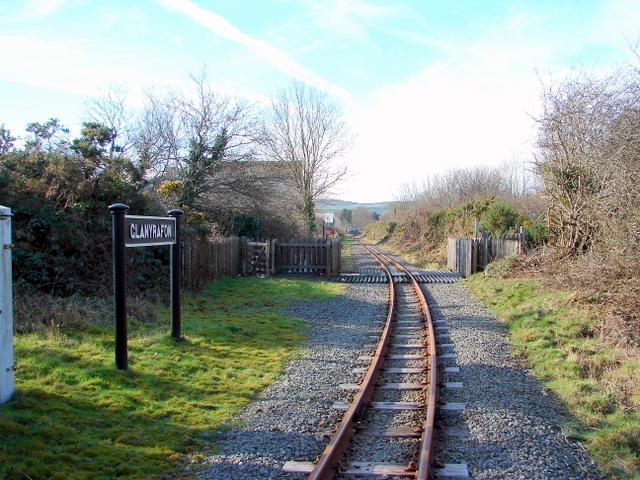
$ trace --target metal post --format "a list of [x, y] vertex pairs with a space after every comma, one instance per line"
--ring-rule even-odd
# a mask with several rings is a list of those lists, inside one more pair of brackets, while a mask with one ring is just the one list
[[169, 215], [175, 218], [175, 233], [176, 241], [171, 247], [171, 334], [173, 339], [177, 341], [182, 341], [181, 330], [181, 218], [184, 212], [178, 209], [173, 209], [168, 212]]
[[14, 391], [14, 371], [13, 334], [13, 309], [12, 286], [12, 258], [11, 251], [13, 247], [11, 243], [11, 209], [0, 205], [0, 403], [4, 403], [10, 399]]
[[113, 265], [114, 287], [114, 306], [115, 328], [115, 355], [116, 367], [121, 370], [127, 370], [128, 366], [127, 337], [126, 288], [125, 251], [125, 215], [129, 208], [126, 204], [117, 203], [109, 206], [113, 220]]

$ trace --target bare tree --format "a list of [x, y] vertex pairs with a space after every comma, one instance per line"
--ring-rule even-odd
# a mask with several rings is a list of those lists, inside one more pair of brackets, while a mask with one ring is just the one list
[[598, 250], [622, 256], [640, 242], [640, 218], [637, 214], [640, 204], [640, 79], [637, 68], [626, 67], [600, 79], [583, 71], [545, 88], [542, 96], [543, 110], [538, 119], [537, 168], [543, 180], [547, 200], [548, 222], [552, 240], [570, 253]]
[[151, 91], [147, 93], [146, 104], [140, 119], [136, 145], [140, 160], [156, 187], [167, 181], [180, 182], [178, 190], [180, 205], [202, 209], [205, 203], [222, 200], [227, 203], [231, 196], [250, 196], [256, 193], [256, 185], [249, 183], [248, 172], [241, 163], [254, 158], [254, 138], [256, 134], [257, 122], [252, 105], [243, 100], [230, 98], [218, 93], [206, 83], [206, 77], [203, 73], [200, 77], [193, 77], [194, 89], [186, 93], [174, 90], [158, 93]]
[[[640, 78], [634, 68], [623, 68], [603, 78], [598, 78], [583, 71], [545, 88], [542, 98], [544, 107], [538, 120], [537, 167], [543, 180], [547, 201], [549, 231], [555, 243], [570, 253], [591, 251], [623, 233], [626, 238], [637, 238], [640, 233], [632, 234], [640, 225], [637, 213], [640, 203], [640, 133], [637, 126], [640, 121]], [[622, 245], [609, 245], [609, 249], [619, 249]]]
[[269, 159], [281, 163], [284, 175], [293, 187], [293, 200], [302, 225], [309, 234], [315, 233], [316, 224], [315, 205], [318, 198], [328, 193], [347, 173], [347, 167], [336, 163], [351, 147], [352, 139], [339, 107], [329, 99], [327, 94], [297, 80], [290, 87], [282, 90], [272, 101], [264, 123], [260, 140], [264, 156]]
[[363, 206], [359, 206], [352, 211], [352, 226], [358, 229], [364, 229], [365, 226], [377, 220], [376, 216], [365, 207]]
[[113, 133], [109, 148], [109, 156], [112, 160], [116, 155], [124, 155], [131, 154], [134, 149], [133, 144], [134, 115], [131, 109], [127, 106], [126, 101], [128, 94], [128, 89], [123, 85], [117, 85], [113, 84], [104, 88], [101, 96], [88, 99], [84, 104], [84, 116], [86, 121], [99, 124], [110, 129]]

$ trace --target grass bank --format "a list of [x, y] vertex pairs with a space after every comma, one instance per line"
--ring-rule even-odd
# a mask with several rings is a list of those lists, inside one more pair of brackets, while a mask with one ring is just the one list
[[138, 479], [191, 478], [190, 464], [216, 448], [211, 434], [274, 380], [304, 338], [305, 325], [300, 320], [283, 315], [278, 311], [292, 302], [329, 298], [340, 293], [342, 285], [302, 280], [249, 278], [245, 279], [223, 279], [207, 288], [199, 298], [183, 298], [182, 331], [186, 341], [177, 343], [170, 338], [169, 312], [159, 308], [157, 320], [144, 322], [131, 319], [129, 326], [129, 371], [115, 370], [113, 328], [93, 323], [85, 327], [61, 327], [53, 324], [43, 329], [16, 336], [14, 344], [17, 367], [15, 396], [0, 408], [0, 479], [102, 479], [119, 478]]
[[596, 309], [577, 301], [571, 291], [546, 288], [539, 281], [531, 279], [507, 279], [496, 277], [485, 277], [479, 274], [463, 281], [471, 292], [508, 325], [511, 343], [517, 355], [532, 369], [536, 376], [562, 400], [570, 419], [565, 426], [567, 436], [584, 442], [593, 458], [609, 478], [624, 479], [640, 479], [640, 358], [637, 347], [621, 344], [601, 335], [602, 320]]

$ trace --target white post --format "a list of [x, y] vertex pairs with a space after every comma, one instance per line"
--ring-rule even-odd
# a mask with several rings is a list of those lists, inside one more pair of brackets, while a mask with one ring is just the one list
[[11, 233], [11, 209], [0, 205], [0, 404], [10, 400], [14, 390], [14, 367], [13, 344], [13, 305], [12, 284]]

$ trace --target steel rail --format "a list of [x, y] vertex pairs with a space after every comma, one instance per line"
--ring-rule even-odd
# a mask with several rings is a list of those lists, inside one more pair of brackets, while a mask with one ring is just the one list
[[419, 284], [412, 274], [404, 267], [383, 253], [375, 249], [376, 253], [404, 272], [410, 279], [422, 306], [425, 315], [428, 333], [428, 351], [429, 379], [427, 397], [427, 414], [424, 425], [424, 430], [422, 438], [418, 470], [415, 476], [416, 480], [426, 480], [430, 478], [431, 465], [433, 458], [433, 438], [435, 418], [435, 412], [438, 398], [437, 357], [434, 327], [430, 311], [424, 294]]
[[340, 462], [356, 430], [355, 424], [362, 414], [372, 395], [389, 345], [395, 310], [395, 288], [392, 273], [379, 257], [383, 258], [407, 275], [419, 300], [425, 319], [428, 337], [427, 357], [429, 376], [426, 407], [426, 419], [424, 424], [418, 466], [413, 477], [418, 480], [429, 480], [430, 475], [433, 447], [433, 438], [435, 415], [438, 394], [437, 385], [437, 362], [435, 337], [432, 319], [425, 296], [418, 282], [410, 272], [400, 264], [378, 250], [359, 242], [362, 247], [371, 255], [385, 273], [389, 283], [389, 306], [384, 328], [369, 367], [354, 398], [324, 451], [318, 458], [308, 480], [330, 480], [335, 476]]
[[309, 480], [330, 480], [334, 477], [344, 453], [356, 431], [355, 425], [363, 412], [366, 405], [370, 400], [378, 378], [388, 347], [395, 308], [395, 289], [391, 273], [385, 265], [377, 258], [373, 256], [388, 277], [390, 286], [389, 293], [389, 306], [384, 328], [368, 369], [353, 400], [347, 410], [343, 418], [322, 454], [318, 458], [312, 471], [308, 477]]

